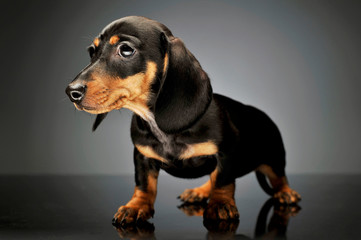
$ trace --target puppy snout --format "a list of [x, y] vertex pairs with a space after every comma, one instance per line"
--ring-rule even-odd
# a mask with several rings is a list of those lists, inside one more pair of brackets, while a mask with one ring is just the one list
[[81, 102], [85, 94], [86, 90], [86, 86], [82, 84], [76, 83], [78, 84], [70, 84], [66, 89], [66, 93], [69, 97], [72, 102], [79, 103]]

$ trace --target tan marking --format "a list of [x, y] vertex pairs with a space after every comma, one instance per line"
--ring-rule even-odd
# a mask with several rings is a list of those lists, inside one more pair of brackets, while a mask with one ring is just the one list
[[163, 77], [165, 75], [167, 70], [169, 61], [168, 54], [166, 53], [164, 58], [163, 69]]
[[201, 186], [199, 187], [205, 192], [203, 193], [207, 193], [208, 195], [208, 197], [215, 185], [216, 178], [218, 173], [218, 168], [216, 168], [210, 175], [210, 179], [204, 184]]
[[156, 198], [157, 190], [157, 180], [158, 174], [150, 174], [148, 177], [148, 183], [147, 188], [145, 192], [141, 190], [137, 187], [135, 187], [134, 193], [131, 199], [125, 206], [128, 207], [138, 208], [138, 207], [143, 205], [146, 204], [153, 206]]
[[180, 156], [179, 158], [182, 159], [188, 159], [193, 157], [202, 156], [213, 155], [217, 153], [218, 152], [218, 148], [213, 141], [208, 141], [208, 142], [192, 144], [187, 145], [187, 147]]
[[94, 47], [98, 47], [100, 43], [100, 39], [99, 38], [95, 38], [93, 41], [93, 44], [96, 46]]
[[[220, 187], [214, 187], [211, 192], [210, 199], [208, 205], [208, 209], [206, 213], [205, 212], [205, 217], [211, 219], [222, 219], [224, 220], [238, 218], [239, 214], [236, 206], [234, 198], [235, 188], [235, 184], [233, 181], [233, 183]], [[217, 210], [220, 209], [228, 205], [228, 210], [226, 211], [221, 211]]]
[[209, 198], [212, 188], [214, 187], [216, 175], [217, 175], [217, 167], [210, 175], [210, 179], [205, 183], [202, 185], [196, 188], [190, 189], [186, 189], [180, 196], [180, 197], [183, 201], [192, 202], [196, 202], [195, 198], [201, 200]]
[[281, 189], [273, 195], [273, 198], [277, 199], [280, 203], [283, 203], [290, 204], [298, 202], [301, 200], [301, 196], [287, 185], [283, 188]]
[[235, 183], [230, 183], [232, 184], [229, 184], [220, 188], [216, 188], [212, 189], [211, 195], [212, 201], [216, 201], [225, 200], [228, 202], [230, 202], [233, 204], [235, 204], [234, 199], [235, 187]]
[[235, 181], [229, 184], [221, 187], [216, 187], [216, 179], [219, 173], [218, 167], [215, 171], [213, 171], [210, 177], [210, 181], [211, 191], [209, 201], [204, 213], [204, 218], [209, 219], [220, 220], [225, 220], [238, 218], [239, 214], [237, 208], [235, 204], [234, 196], [235, 190]]
[[235, 183], [232, 183], [225, 186], [221, 187], [220, 188], [215, 186], [217, 176], [219, 171], [217, 167], [210, 175], [210, 178], [208, 182], [207, 182], [203, 185], [206, 190], [207, 188], [210, 192], [211, 198], [214, 200], [220, 199], [224, 199], [228, 201], [234, 202]]
[[210, 178], [209, 181], [211, 184], [211, 189], [214, 188], [216, 180], [216, 178], [218, 174], [218, 168], [217, 168], [210, 174]]
[[115, 35], [111, 37], [109, 41], [110, 44], [113, 45], [115, 44], [120, 40], [118, 36], [116, 35]]
[[256, 170], [259, 171], [265, 175], [270, 178], [275, 179], [277, 178], [277, 176], [270, 166], [265, 164], [260, 165]]
[[288, 204], [297, 202], [301, 200], [301, 197], [297, 192], [290, 188], [288, 181], [286, 176], [277, 176], [277, 175], [272, 169], [269, 165], [263, 164], [257, 168], [257, 171], [259, 171], [268, 177], [269, 180], [272, 186], [272, 187], [275, 191], [276, 192], [273, 197], [277, 199], [282, 203], [286, 203], [286, 198], [288, 202]]
[[146, 157], [158, 160], [162, 162], [167, 162], [167, 160], [160, 156], [149, 146], [135, 145], [135, 146], [141, 154], [142, 154]]
[[201, 196], [207, 198], [209, 197], [212, 187], [212, 183], [211, 180], [208, 180], [207, 182], [202, 185], [198, 187], [193, 189], [193, 191], [197, 193], [198, 196]]
[[87, 83], [87, 92], [82, 102], [83, 108], [81, 109], [93, 114], [98, 114], [108, 112], [115, 109], [128, 108], [146, 120], [148, 120], [150, 116], [150, 112], [147, 105], [148, 100], [150, 97], [150, 86], [156, 76], [157, 66], [154, 62], [149, 61], [145, 72], [141, 72], [123, 79], [118, 77], [111, 77], [103, 73], [102, 69], [95, 69], [95, 73], [91, 74], [94, 80]]
[[129, 202], [125, 206], [121, 206], [118, 210], [114, 217], [119, 222], [123, 220], [128, 223], [134, 222], [138, 220], [144, 221], [148, 219], [153, 216], [154, 212], [154, 204], [157, 192], [157, 182], [158, 172], [151, 172], [148, 176], [147, 188], [142, 190], [137, 187], [135, 187], [133, 196]]
[[278, 191], [283, 188], [289, 188], [287, 180], [288, 179], [284, 176], [280, 177], [276, 175], [276, 174], [269, 165], [263, 164], [257, 168], [257, 171], [259, 171], [268, 177], [269, 180], [272, 186], [275, 191]]

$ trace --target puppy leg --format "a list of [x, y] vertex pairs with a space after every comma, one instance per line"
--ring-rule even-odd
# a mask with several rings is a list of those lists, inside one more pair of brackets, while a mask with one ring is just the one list
[[213, 177], [211, 177], [212, 187], [210, 195], [209, 202], [204, 212], [204, 218], [208, 220], [235, 220], [239, 218], [239, 214], [236, 206], [234, 197], [235, 189], [235, 180], [231, 181], [223, 181], [224, 176], [225, 175], [218, 170], [214, 170], [216, 171], [212, 173]]
[[135, 222], [144, 221], [148, 219], [153, 216], [154, 212], [154, 204], [156, 196], [157, 190], [157, 181], [159, 169], [154, 160], [144, 157], [136, 148], [134, 151], [134, 156], [136, 185], [133, 196], [129, 202], [125, 205], [120, 207], [115, 215], [114, 214], [113, 223], [115, 225], [124, 225]]
[[297, 192], [290, 188], [287, 178], [285, 175], [281, 176], [277, 175], [275, 171], [268, 165], [261, 165], [257, 170], [261, 172], [267, 176], [275, 192], [276, 193], [272, 196], [276, 199], [282, 204], [293, 204], [299, 202], [301, 199], [301, 197]]
[[178, 197], [181, 201], [189, 203], [194, 203], [203, 202], [207, 200], [208, 200], [209, 197], [211, 192], [212, 186], [213, 183], [214, 185], [214, 182], [216, 174], [216, 170], [211, 173], [210, 178], [208, 181], [199, 187], [191, 189], [187, 189]]

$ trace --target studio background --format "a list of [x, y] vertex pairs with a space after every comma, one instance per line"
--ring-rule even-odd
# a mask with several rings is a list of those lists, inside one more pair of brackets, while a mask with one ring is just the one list
[[86, 48], [97, 34], [111, 21], [129, 15], [141, 15], [160, 21], [170, 28], [174, 35], [182, 39], [210, 76], [214, 92], [223, 94], [239, 101], [261, 108], [275, 121], [281, 131], [287, 152], [287, 171], [291, 173], [361, 173], [361, 83], [360, 79], [361, 33], [361, 5], [358, 1], [170, 1], [1, 1], [1, 32], [0, 45], [1, 49], [0, 120], [1, 131], [0, 138], [0, 174], [133, 174], [133, 148], [130, 137], [130, 120], [132, 113], [126, 109], [111, 112], [95, 133], [90, 130], [95, 117], [83, 112], [76, 111], [65, 94], [65, 87], [89, 61]]

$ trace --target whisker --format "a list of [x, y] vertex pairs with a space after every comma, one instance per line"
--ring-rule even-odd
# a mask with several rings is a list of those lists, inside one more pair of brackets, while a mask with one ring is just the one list
[[65, 97], [63, 98], [59, 100], [58, 99], [58, 103], [59, 103], [63, 102], [69, 98], [67, 97]]
[[94, 37], [90, 36], [83, 36], [81, 37], [84, 41], [84, 39], [87, 40], [93, 41]]

